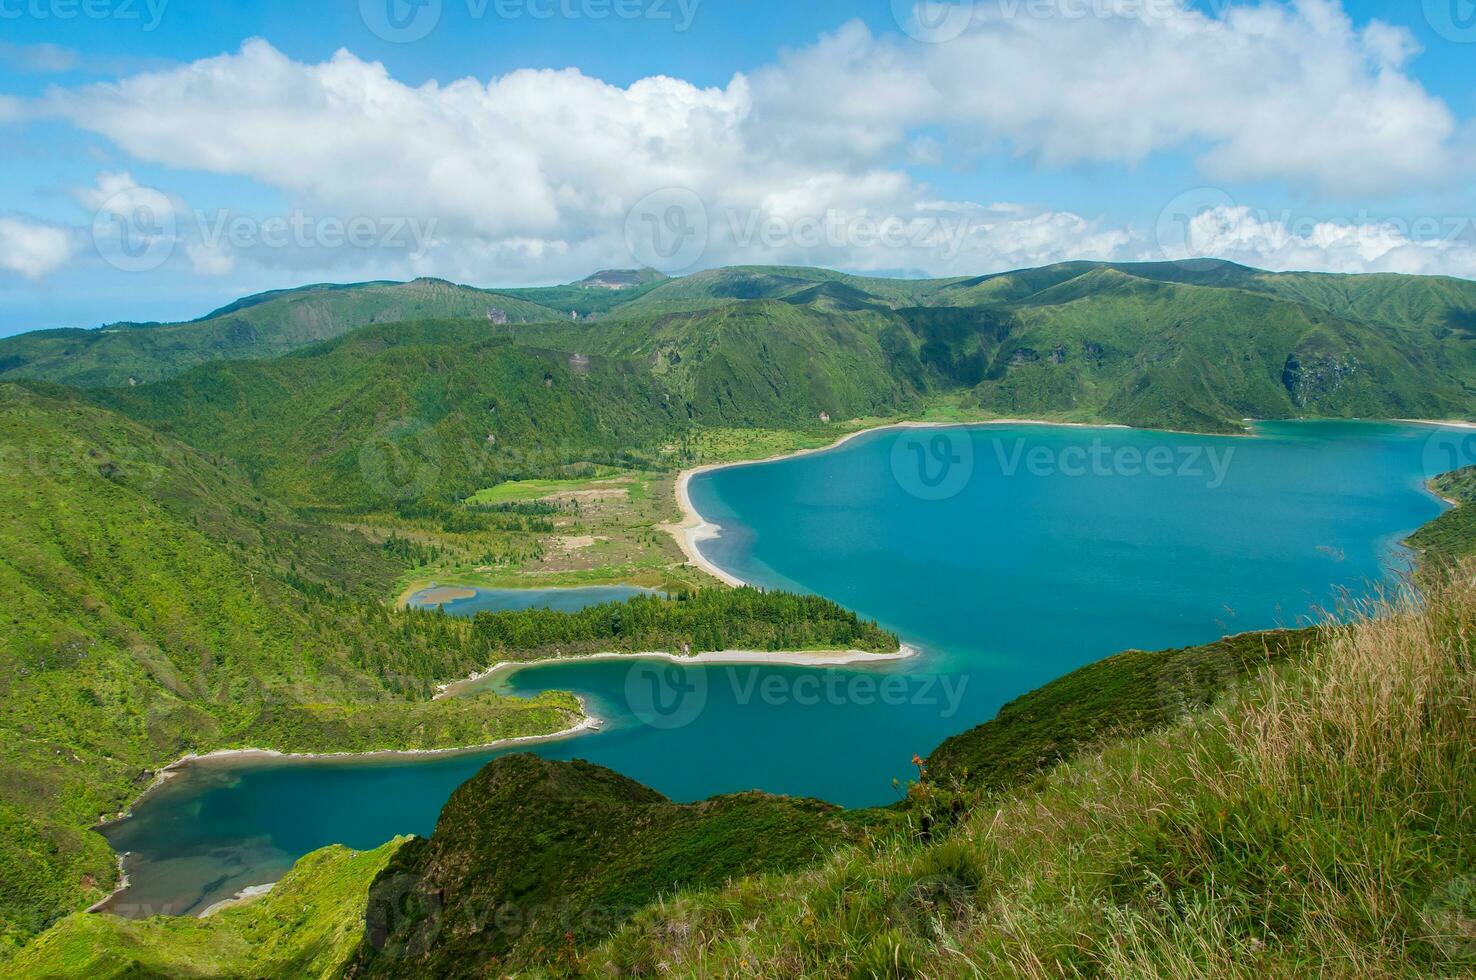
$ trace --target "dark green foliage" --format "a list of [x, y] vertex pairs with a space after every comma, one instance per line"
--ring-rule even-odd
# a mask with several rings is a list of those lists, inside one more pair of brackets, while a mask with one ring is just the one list
[[708, 589], [671, 598], [639, 595], [623, 602], [594, 605], [573, 613], [538, 609], [479, 613], [474, 620], [478, 638], [491, 648], [529, 659], [554, 652], [564, 655], [612, 651], [636, 652], [688, 650], [692, 653], [731, 650], [776, 651], [826, 649], [889, 652], [898, 650], [898, 638], [829, 600], [816, 596], [745, 589]]
[[0, 379], [30, 378], [87, 386], [114, 386], [155, 381], [210, 361], [276, 357], [370, 324], [449, 316], [473, 318], [490, 327], [489, 314], [516, 324], [568, 316], [516, 297], [426, 278], [407, 283], [372, 282], [346, 286], [318, 285], [246, 297], [199, 320], [177, 324], [120, 324], [92, 330], [59, 330], [36, 332], [0, 340]]
[[1203, 646], [1150, 652], [1128, 651], [1081, 668], [1003, 706], [995, 719], [943, 742], [926, 760], [930, 781], [945, 787], [992, 791], [1013, 788], [1042, 771], [1103, 744], [1157, 730], [1211, 704], [1231, 686], [1286, 659], [1303, 655], [1309, 644], [1317, 642], [1317, 629], [1242, 634]]
[[1407, 544], [1423, 553], [1429, 563], [1442, 564], [1476, 553], [1476, 507], [1471, 506], [1476, 500], [1476, 466], [1468, 466], [1439, 476], [1429, 482], [1430, 488], [1455, 506], [1419, 529], [1407, 540]]
[[[376, 334], [377, 343], [466, 345], [494, 334], [576, 355], [601, 354], [650, 386], [667, 429], [689, 425], [805, 427], [824, 415], [836, 420], [905, 412], [938, 395], [960, 396], [983, 412], [1044, 414], [1160, 427], [1232, 431], [1247, 417], [1431, 417], [1470, 414], [1476, 385], [1476, 286], [1464, 280], [1387, 275], [1271, 274], [1226, 262], [1112, 264], [1077, 262], [969, 279], [892, 281], [791, 267], [737, 267], [666, 280], [640, 273], [606, 272], [576, 285], [491, 293], [433, 280], [309, 288], [247, 298], [195, 324], [30, 334], [0, 342], [6, 375], [100, 385], [167, 378], [203, 361], [280, 355], [366, 324], [440, 316], [473, 316], [455, 332], [403, 325]], [[607, 427], [606, 438], [580, 446], [646, 451], [672, 433]], [[589, 386], [608, 390], [603, 404], [640, 396], [596, 368]], [[481, 407], [474, 399], [445, 403], [474, 420]], [[494, 477], [504, 469], [461, 465], [452, 478], [472, 470]], [[214, 394], [191, 384], [195, 401]], [[456, 450], [471, 458], [476, 441]]]
[[399, 571], [389, 552], [355, 534], [309, 522], [261, 495], [235, 468], [81, 401], [0, 384], [0, 590], [6, 598], [0, 636], [0, 948], [42, 928], [58, 917], [105, 895], [115, 877], [114, 861], [101, 837], [85, 829], [123, 808], [150, 783], [153, 769], [190, 752], [245, 745], [298, 751], [455, 746], [566, 728], [577, 718], [577, 703], [565, 696], [528, 702], [489, 697], [427, 703], [435, 685], [486, 665], [490, 652], [467, 623], [443, 617], [394, 612], [379, 601]]
[[384, 508], [427, 497], [453, 502], [500, 481], [550, 475], [572, 461], [593, 461], [625, 467], [648, 465], [639, 449], [657, 447], [671, 427], [671, 413], [652, 378], [627, 363], [597, 357], [575, 371], [570, 354], [531, 349], [488, 334], [487, 325], [464, 321], [426, 321], [364, 330], [275, 361], [224, 362], [203, 366], [162, 384], [92, 393], [101, 402], [197, 446], [239, 459], [264, 487], [278, 496], [335, 507]]
[[562, 762], [516, 754], [493, 761], [451, 795], [429, 840], [414, 840], [400, 849], [370, 888], [365, 939], [347, 977], [477, 977], [534, 965], [557, 972], [571, 965], [581, 948], [606, 936], [655, 899], [678, 889], [716, 887], [737, 876], [793, 869], [810, 863], [871, 827], [888, 827], [893, 819], [881, 811], [846, 812], [822, 802], [745, 793], [682, 806], [625, 777], [582, 761]]

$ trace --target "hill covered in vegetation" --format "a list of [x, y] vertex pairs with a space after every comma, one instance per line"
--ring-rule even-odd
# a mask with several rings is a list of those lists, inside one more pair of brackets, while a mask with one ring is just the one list
[[899, 649], [898, 637], [821, 597], [764, 591], [747, 587], [728, 590], [706, 590], [674, 597], [638, 596], [623, 602], [594, 605], [573, 613], [533, 610], [478, 613], [473, 627], [481, 640], [498, 651], [517, 651], [520, 658], [556, 651], [561, 655], [615, 651], [629, 652], [687, 650], [693, 653], [728, 651], [856, 650], [891, 653]]
[[[36, 333], [0, 341], [0, 376], [104, 387], [168, 379], [206, 362], [277, 357], [369, 325], [464, 318], [460, 337], [466, 345], [499, 333], [522, 347], [556, 349], [580, 360], [598, 354], [652, 386], [675, 425], [797, 426], [912, 411], [942, 397], [980, 413], [1037, 415], [1228, 432], [1247, 417], [1441, 417], [1470, 413], [1476, 383], [1476, 283], [1439, 277], [1271, 273], [1208, 259], [1196, 262], [1120, 264], [1077, 262], [965, 279], [899, 281], [793, 267], [735, 267], [670, 279], [646, 272], [608, 272], [568, 286], [488, 292], [434, 280], [313, 287], [248, 297], [195, 323]], [[409, 347], [426, 336], [423, 328], [406, 326], [375, 332], [376, 341]], [[471, 413], [476, 402], [447, 405]], [[218, 383], [197, 377], [187, 388]]]
[[173, 324], [116, 324], [91, 330], [71, 329], [40, 331], [0, 340], [0, 379], [30, 378], [84, 386], [103, 387], [155, 381], [210, 361], [276, 357], [369, 324], [446, 317], [517, 323], [558, 318], [559, 313], [528, 300], [433, 279], [420, 279], [407, 283], [378, 282], [349, 285], [317, 285], [245, 297], [198, 320]]
[[1244, 977], [1323, 975], [1411, 977], [1470, 975], [1476, 924], [1471, 877], [1476, 868], [1476, 783], [1470, 779], [1476, 744], [1470, 737], [1476, 682], [1471, 636], [1476, 620], [1476, 594], [1468, 565], [1462, 574], [1413, 603], [1380, 609], [1378, 617], [1329, 628], [1305, 656], [1259, 674], [1227, 698], [1156, 733], [1117, 742], [1051, 770], [1024, 790], [995, 791], [965, 804], [948, 833], [845, 850], [810, 869], [667, 898], [580, 960], [585, 975], [625, 974], [943, 977], [1169, 976]]
[[0, 586], [7, 598], [0, 623], [0, 912], [6, 942], [34, 933], [59, 915], [105, 896], [117, 876], [106, 841], [86, 828], [122, 809], [151, 782], [154, 769], [189, 753], [242, 745], [296, 751], [447, 747], [565, 729], [580, 717], [574, 698], [556, 694], [529, 701], [491, 696], [457, 702], [430, 702], [435, 685], [486, 665], [488, 653], [468, 623], [390, 610], [378, 599], [398, 570], [391, 554], [359, 535], [306, 521], [262, 495], [233, 467], [93, 406], [0, 384]]
[[712, 888], [742, 875], [789, 870], [812, 862], [871, 827], [882, 828], [895, 821], [883, 811], [849, 813], [827, 804], [748, 792], [680, 806], [622, 775], [582, 762], [554, 762], [526, 754], [495, 760], [451, 795], [430, 839], [414, 839], [399, 850], [370, 888], [363, 941], [346, 977], [461, 976], [572, 965], [580, 948], [607, 936], [637, 911], [677, 887]]
[[[1288, 976], [1332, 970], [1355, 976], [1458, 976], [1472, 968], [1473, 785], [1470, 780], [1476, 590], [1469, 568], [1431, 584], [1424, 601], [1369, 609], [1369, 617], [1309, 630], [1245, 635], [1194, 649], [1124, 653], [1054, 682], [1002, 709], [999, 718], [940, 746], [898, 807], [848, 813], [811, 802], [745, 794], [684, 806], [598, 767], [515, 756], [495, 761], [456, 792], [430, 839], [391, 844], [349, 868], [339, 848], [305, 858], [274, 895], [230, 912], [230, 922], [72, 917], [21, 955], [34, 975], [58, 975], [62, 964], [116, 965], [121, 949], [144, 965], [177, 963], [213, 929], [232, 943], [247, 921], [279, 951], [332, 948], [306, 976], [604, 975], [963, 976]], [[283, 922], [286, 896], [330, 891], [353, 899]], [[238, 975], [201, 955], [199, 976]], [[351, 954], [344, 936], [362, 937]]]

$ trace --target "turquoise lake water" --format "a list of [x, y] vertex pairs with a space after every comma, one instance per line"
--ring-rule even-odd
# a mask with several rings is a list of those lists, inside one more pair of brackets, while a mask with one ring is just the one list
[[[724, 534], [703, 544], [704, 554], [750, 582], [820, 593], [881, 622], [924, 650], [913, 660], [863, 670], [709, 666], [685, 668], [648, 661], [559, 664], [523, 670], [498, 680], [499, 689], [525, 694], [554, 687], [578, 692], [606, 724], [602, 731], [530, 749], [551, 758], [583, 758], [616, 769], [681, 801], [752, 788], [861, 805], [894, 801], [893, 779], [910, 775], [910, 757], [992, 716], [1002, 703], [1087, 663], [1128, 647], [1153, 648], [1207, 642], [1228, 633], [1306, 622], [1345, 590], [1357, 596], [1402, 571], [1409, 558], [1397, 542], [1444, 507], [1422, 484], [1446, 465], [1439, 441], [1470, 437], [1416, 426], [1320, 422], [1261, 424], [1255, 438], [1190, 436], [1129, 430], [1022, 426], [883, 431], [860, 436], [834, 452], [710, 472], [691, 481], [694, 503]], [[140, 804], [134, 817], [106, 833], [127, 859], [133, 885], [117, 905], [126, 914], [193, 911], [251, 884], [275, 880], [300, 855], [330, 842], [370, 848], [398, 833], [429, 833], [449, 793], [498, 751], [416, 760], [212, 763], [190, 767]]]
[[535, 589], [475, 589], [475, 595], [438, 604], [426, 603], [424, 598], [432, 589], [422, 590], [409, 598], [408, 605], [419, 608], [439, 608], [448, 614], [468, 617], [484, 611], [490, 612], [531, 609], [535, 608], [566, 612], [578, 611], [592, 605], [626, 600], [637, 595], [651, 594], [651, 590], [625, 586], [593, 586], [589, 587]]

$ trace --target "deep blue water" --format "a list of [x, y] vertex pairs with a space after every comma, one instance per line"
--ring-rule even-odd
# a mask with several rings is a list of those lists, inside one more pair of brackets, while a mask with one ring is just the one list
[[[606, 725], [603, 731], [532, 749], [553, 758], [584, 758], [619, 770], [681, 801], [750, 787], [862, 806], [894, 800], [893, 779], [910, 775], [910, 757], [991, 716], [1002, 703], [1082, 665], [1127, 647], [1154, 648], [1209, 641], [1227, 633], [1304, 622], [1347, 592], [1358, 596], [1402, 571], [1409, 558], [1397, 542], [1443, 509], [1422, 483], [1443, 466], [1445, 433], [1414, 426], [1321, 422], [1262, 424], [1256, 438], [1191, 436], [1128, 430], [1021, 426], [885, 431], [861, 436], [835, 452], [711, 472], [692, 481], [693, 502], [725, 531], [703, 553], [751, 582], [820, 593], [882, 622], [925, 651], [915, 660], [864, 670], [708, 666], [685, 668], [645, 661], [558, 664], [515, 672], [497, 683], [515, 694], [554, 688], [578, 691]], [[191, 767], [139, 806], [135, 817], [107, 831], [116, 848], [130, 851], [130, 911], [183, 911], [279, 876], [300, 854], [332, 842], [370, 848], [397, 833], [428, 833], [449, 793], [499, 752], [483, 752], [428, 760], [212, 764]]]
[[650, 594], [650, 590], [627, 586], [593, 586], [589, 587], [533, 589], [475, 589], [476, 595], [438, 604], [428, 604], [425, 599], [432, 589], [423, 590], [409, 597], [408, 604], [420, 608], [439, 608], [451, 615], [469, 617], [484, 611], [491, 612], [539, 608], [565, 612], [575, 612], [592, 605], [625, 600], [637, 595]]

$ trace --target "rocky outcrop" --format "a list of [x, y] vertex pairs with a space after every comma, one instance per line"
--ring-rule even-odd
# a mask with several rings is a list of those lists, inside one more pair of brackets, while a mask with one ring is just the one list
[[1322, 401], [1342, 387], [1359, 368], [1359, 362], [1356, 356], [1347, 353], [1338, 355], [1325, 354], [1312, 355], [1292, 353], [1286, 360], [1282, 375], [1282, 382], [1294, 404], [1300, 407]]

